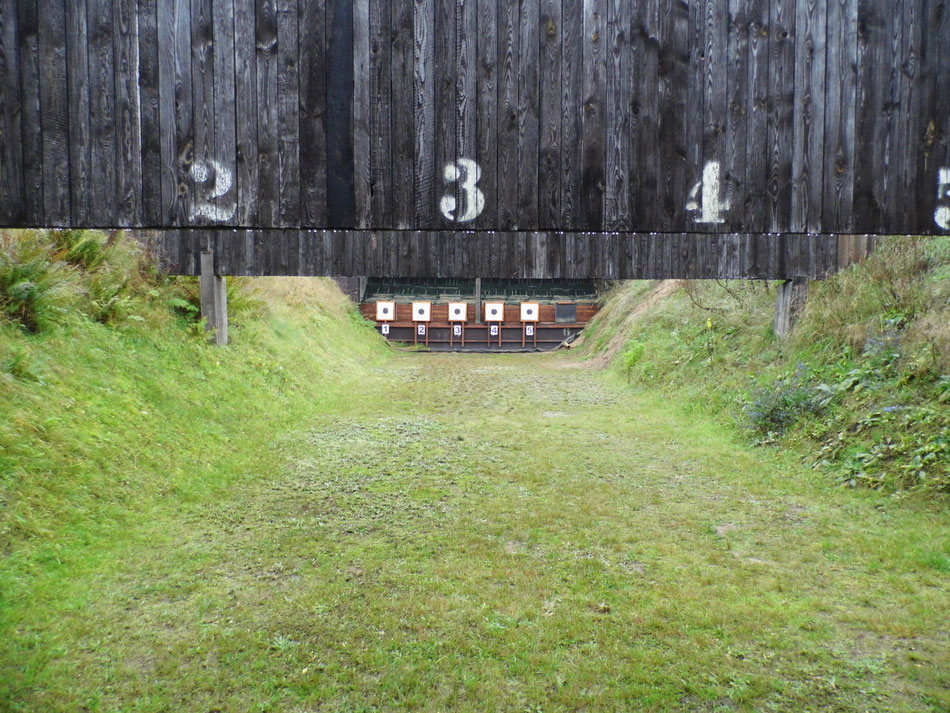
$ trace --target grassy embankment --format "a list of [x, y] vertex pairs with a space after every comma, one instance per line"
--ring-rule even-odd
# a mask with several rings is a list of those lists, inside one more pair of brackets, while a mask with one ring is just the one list
[[[615, 289], [598, 321], [587, 332], [585, 349], [594, 358], [614, 349], [613, 367], [641, 388], [669, 392], [704, 413], [733, 421], [762, 446], [791, 448], [809, 463], [842, 483], [907, 495], [910, 491], [944, 497], [950, 493], [950, 241], [944, 238], [915, 240], [897, 238], [886, 240], [866, 262], [852, 266], [828, 281], [813, 284], [806, 310], [787, 344], [777, 339], [772, 328], [775, 292], [763, 283], [687, 283], [631, 325], [624, 322], [652, 283], [626, 283]], [[950, 572], [950, 557], [943, 565]]]
[[[35, 336], [10, 322], [2, 328], [3, 563], [0, 567], [0, 711], [547, 711], [941, 711], [950, 706], [950, 652], [946, 509], [933, 499], [895, 500], [870, 490], [843, 491], [784, 450], [756, 447], [700, 404], [714, 387], [681, 371], [631, 391], [625, 372], [581, 369], [571, 355], [385, 355], [387, 351], [325, 282], [283, 282], [267, 287], [260, 306], [239, 316], [233, 347], [209, 347], [194, 326], [192, 301], [180, 285], [133, 272], [111, 317], [92, 310], [89, 267], [65, 273], [57, 325]], [[737, 360], [715, 342], [702, 359]], [[674, 296], [661, 310], [688, 309]]]

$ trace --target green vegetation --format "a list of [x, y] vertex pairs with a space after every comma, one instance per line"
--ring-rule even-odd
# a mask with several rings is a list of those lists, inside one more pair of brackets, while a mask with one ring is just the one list
[[[626, 343], [614, 360], [615, 368], [641, 387], [673, 392], [707, 414], [723, 414], [739, 422], [760, 445], [789, 447], [811, 464], [846, 484], [898, 492], [950, 493], [950, 243], [945, 239], [896, 238], [884, 241], [871, 258], [824, 282], [813, 284], [807, 307], [789, 342], [784, 344], [772, 332], [775, 292], [762, 283], [691, 283], [658, 304], [638, 322], [621, 330]], [[643, 283], [619, 286], [588, 338], [589, 354], [598, 355], [620, 327], [644, 290]]]
[[[499, 356], [397, 353], [387, 349], [331, 284], [322, 280], [260, 280], [248, 308], [235, 319], [232, 347], [211, 347], [193, 316], [188, 281], [159, 279], [141, 262], [124, 293], [127, 314], [103, 323], [90, 314], [81, 289], [89, 268], [62, 261], [67, 280], [49, 324], [32, 334], [11, 310], [0, 332], [4, 358], [0, 386], [0, 710], [16, 713], [91, 711], [762, 711], [942, 711], [950, 707], [949, 540], [945, 508], [932, 497], [898, 500], [870, 490], [842, 490], [785, 449], [757, 447], [699, 403], [709, 384], [690, 390], [686, 376], [671, 370], [632, 389], [627, 382], [656, 359], [654, 332], [643, 332], [613, 370], [602, 372], [568, 354]], [[727, 375], [725, 350], [715, 343], [703, 356]], [[725, 316], [701, 310], [705, 339]], [[676, 292], [659, 310], [689, 310]], [[613, 335], [626, 341], [627, 318]]]

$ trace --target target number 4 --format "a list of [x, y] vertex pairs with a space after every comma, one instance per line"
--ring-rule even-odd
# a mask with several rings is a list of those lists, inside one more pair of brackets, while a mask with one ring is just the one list
[[704, 165], [702, 179], [694, 185], [690, 192], [685, 206], [687, 211], [700, 212], [696, 222], [703, 223], [721, 223], [725, 221], [724, 212], [729, 209], [728, 201], [720, 199], [721, 192], [720, 175], [720, 162], [711, 160]]

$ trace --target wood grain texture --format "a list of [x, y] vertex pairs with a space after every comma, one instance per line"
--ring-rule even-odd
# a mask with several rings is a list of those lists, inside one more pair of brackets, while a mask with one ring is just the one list
[[[21, 120], [22, 94], [20, 88], [18, 33], [18, 21], [16, 9], [16, 0], [0, 0], [0, 221], [7, 226], [24, 222], [23, 179], [22, 133]], [[74, 132], [71, 136], [71, 145], [76, 153], [82, 152], [75, 146], [87, 145], [89, 140], [79, 143]], [[81, 51], [85, 52], [84, 36], [79, 36], [80, 42], [71, 43], [83, 45]], [[85, 124], [88, 130], [88, 111]]]
[[796, 16], [797, 38], [795, 46], [795, 90], [793, 112], [793, 141], [791, 230], [796, 232], [819, 231], [821, 220], [823, 187], [819, 168], [824, 160], [824, 80], [825, 76], [827, 0], [805, 0], [798, 3]]
[[606, 0], [583, 0], [584, 11], [583, 30], [583, 89], [584, 105], [582, 143], [581, 210], [581, 228], [588, 230], [595, 229], [602, 224], [604, 215], [606, 119], [606, 97], [605, 76], [606, 68], [605, 45], [606, 19]]
[[539, 19], [541, 40], [540, 59], [539, 169], [538, 178], [538, 226], [544, 229], [556, 229], [560, 224], [561, 207], [562, 141], [561, 137], [562, 101], [562, 39], [563, 31], [560, 0], [542, 0]]
[[327, 119], [326, 2], [308, 2], [300, 5], [299, 26], [299, 93], [300, 181], [300, 222], [303, 227], [319, 227], [327, 225]]
[[298, 0], [278, 0], [277, 9], [278, 48], [277, 53], [278, 138], [280, 199], [279, 224], [285, 227], [300, 226], [300, 128], [299, 33]]
[[769, 111], [767, 192], [768, 230], [775, 232], [789, 230], [792, 198], [791, 194], [794, 98], [795, 76], [796, 0], [771, 0], [770, 6], [769, 49]]
[[[534, 271], [550, 241], [519, 236], [520, 231], [655, 232], [669, 234], [940, 232], [937, 176], [950, 162], [950, 57], [946, 0], [396, 0], [0, 0], [0, 224], [21, 226], [335, 228], [343, 230], [500, 231], [506, 256], [523, 253]], [[652, 272], [660, 275], [678, 260], [702, 260], [708, 250], [734, 252], [729, 240], [701, 245], [676, 236], [668, 248], [646, 243]], [[426, 244], [427, 264], [451, 271], [459, 256], [455, 239]], [[592, 262], [636, 254], [640, 244], [615, 244], [593, 245]], [[470, 182], [476, 172], [484, 207], [475, 213]], [[817, 259], [778, 251], [772, 264]], [[756, 263], [760, 243], [750, 243], [738, 262]], [[308, 243], [279, 260], [309, 261]]]
[[481, 169], [481, 189], [485, 198], [484, 209], [471, 226], [476, 229], [489, 229], [495, 226], [498, 213], [498, 126], [499, 119], [498, 102], [498, 0], [477, 0], [476, 75], [476, 152], [475, 159]]
[[42, 143], [39, 50], [39, 26], [38, 5], [28, 2], [18, 2], [18, 34], [19, 52], [22, 147], [24, 186], [22, 218], [27, 225], [40, 225], [43, 221], [44, 204], [43, 187], [43, 147]]
[[413, 30], [414, 34], [413, 79], [414, 95], [414, 164], [415, 184], [414, 199], [415, 225], [432, 225], [437, 211], [438, 193], [441, 181], [441, 171], [437, 174], [435, 144], [436, 140], [435, 127], [435, 59], [434, 54], [435, 30], [435, 0], [415, 0]]
[[520, 72], [520, 55], [519, 4], [517, 0], [498, 0], [498, 57], [497, 61], [498, 83], [498, 124], [497, 137], [498, 153], [496, 191], [498, 210], [495, 228], [501, 230], [515, 229], [518, 225], [518, 182], [519, 178], [518, 149], [519, 108], [518, 103], [518, 79]]
[[521, 0], [519, 18], [519, 34], [520, 64], [518, 78], [518, 223], [520, 228], [530, 230], [536, 229], [538, 225], [540, 94], [539, 90], [540, 58], [539, 0]]
[[63, 0], [39, 0], [39, 16], [38, 39], [42, 133], [42, 148], [44, 195], [43, 212], [48, 223], [58, 226], [69, 226], [71, 218], [69, 129], [66, 60], [66, 8]]

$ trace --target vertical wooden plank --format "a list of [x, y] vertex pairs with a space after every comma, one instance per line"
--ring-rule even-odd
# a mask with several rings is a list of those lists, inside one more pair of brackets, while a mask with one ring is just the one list
[[749, 101], [749, 66], [751, 19], [749, 12], [749, 3], [744, 0], [729, 0], [728, 44], [727, 53], [728, 88], [726, 126], [724, 141], [724, 153], [722, 158], [723, 174], [728, 177], [724, 190], [728, 206], [728, 223], [735, 228], [742, 229], [746, 227], [746, 209], [745, 200], [748, 188], [746, 167], [747, 116]]
[[519, 0], [498, 0], [498, 60], [497, 64], [498, 78], [498, 133], [497, 198], [498, 216], [495, 228], [499, 230], [518, 229], [518, 128], [519, 124], [518, 103], [518, 79], [520, 72]]
[[[456, 0], [456, 49], [457, 77], [455, 111], [457, 160], [475, 160], [477, 139], [477, 75], [476, 71], [477, 57], [477, 3], [473, 0]], [[462, 186], [462, 181], [475, 180], [476, 176], [463, 176], [456, 184], [456, 215], [467, 215], [470, 208], [468, 191]], [[467, 221], [460, 225], [466, 228], [471, 228], [471, 223]], [[481, 176], [479, 172], [477, 187], [481, 190]]]
[[[915, 124], [915, 155], [914, 168], [917, 191], [915, 195], [918, 231], [923, 232], [944, 232], [935, 221], [937, 211], [939, 170], [950, 165], [950, 117], [950, 94], [946, 91], [950, 80], [950, 48], [945, 38], [950, 30], [950, 9], [946, 5], [922, 0], [921, 11], [923, 25], [919, 61], [920, 96]], [[950, 202], [943, 189], [940, 199], [942, 203]]]
[[176, 0], [172, 3], [160, 3], [158, 7], [158, 39], [161, 50], [159, 54], [159, 107], [161, 163], [162, 221], [170, 225], [187, 225], [192, 204], [192, 183], [186, 178], [191, 164], [191, 142], [193, 118], [191, 107], [191, 96], [190, 3], [186, 0]]
[[584, 0], [584, 71], [583, 165], [582, 181], [581, 186], [583, 227], [588, 230], [602, 229], [604, 213], [605, 165], [605, 81], [606, 61], [604, 48], [606, 27], [606, 0]]
[[689, 52], [689, 17], [686, 5], [682, 3], [659, 3], [659, 58], [658, 71], [659, 85], [658, 106], [659, 110], [660, 170], [657, 200], [660, 205], [659, 227], [665, 231], [685, 228], [685, 207], [687, 191], [686, 178], [686, 88], [689, 74], [688, 62]]
[[278, 103], [280, 209], [280, 225], [284, 227], [300, 227], [300, 114], [299, 45], [298, 28], [299, 24], [297, 0], [278, 0], [277, 13], [278, 36], [277, 71]]
[[393, 99], [392, 86], [392, 44], [395, 31], [391, 14], [393, 4], [391, 0], [369, 0], [369, 120], [371, 185], [370, 224], [374, 227], [392, 227], [393, 208], [392, 201], [394, 187], [393, 174], [392, 110]]
[[746, 141], [745, 147], [746, 185], [743, 194], [743, 222], [746, 229], [762, 232], [769, 229], [768, 196], [768, 161], [769, 151], [768, 134], [769, 50], [768, 39], [771, 31], [769, 0], [749, 0], [748, 11], [748, 29], [749, 45]]
[[305, 2], [300, 5], [299, 48], [299, 92], [300, 178], [301, 224], [306, 227], [322, 227], [326, 225], [327, 205], [327, 126], [326, 2]]
[[498, 215], [497, 201], [498, 191], [498, 95], [498, 0], [477, 0], [477, 30], [476, 47], [477, 57], [476, 86], [476, 127], [477, 137], [476, 160], [481, 169], [481, 179], [479, 183], [485, 199], [484, 209], [472, 226], [477, 229], [495, 228]]
[[372, 188], [371, 184], [370, 67], [370, 43], [369, 0], [353, 3], [353, 138], [355, 217], [355, 227], [368, 228], [371, 222]]
[[[685, 86], [686, 101], [685, 124], [685, 150], [688, 193], [680, 196], [679, 201], [686, 203], [688, 194], [693, 204], [700, 204], [705, 189], [703, 162], [703, 137], [705, 130], [705, 113], [704, 108], [706, 76], [705, 71], [705, 19], [707, 0], [698, 0], [689, 4], [688, 13], [688, 74]], [[702, 210], [686, 209], [686, 225], [688, 229], [702, 230], [707, 227], [698, 222], [702, 214]]]
[[68, 105], [66, 67], [66, 11], [64, 0], [40, 0], [38, 39], [42, 133], [42, 150], [44, 193], [43, 217], [45, 225], [68, 226], [71, 218], [70, 193], [70, 167]]
[[606, 77], [606, 156], [604, 229], [609, 230], [630, 229], [631, 212], [630, 207], [630, 178], [635, 175], [633, 160], [631, 110], [633, 102], [633, 85], [642, 77], [633, 63], [633, 11], [631, 3], [620, 0], [609, 0], [607, 8]]
[[234, 4], [232, 0], [212, 0], [213, 34], [214, 146], [215, 170], [213, 196], [208, 207], [214, 223], [233, 223], [236, 212], [237, 189], [234, 183], [238, 171], [236, 154], [237, 148], [235, 58], [236, 53]]
[[659, 119], [659, 0], [645, 0], [636, 5], [633, 21], [633, 49], [631, 74], [639, 79], [633, 89], [634, 96], [631, 111], [631, 121], [634, 127], [632, 177], [630, 182], [631, 206], [631, 227], [636, 229], [645, 226], [658, 227], [659, 207], [658, 203], [660, 162]]
[[[141, 163], [142, 177], [141, 216], [142, 223], [147, 226], [156, 226], [162, 223], [161, 147], [159, 57], [158, 32], [157, 26], [158, 0], [138, 0], [138, 28], [137, 47], [139, 63], [138, 95], [140, 118], [139, 127], [142, 149]], [[77, 172], [84, 176], [78, 181], [84, 185], [87, 181], [88, 166], [79, 171], [73, 163], [71, 169], [73, 186], [77, 185]], [[84, 102], [78, 97], [80, 105], [88, 112], [88, 95]], [[76, 222], [75, 191], [73, 213]], [[88, 206], [83, 206], [79, 212], [88, 212]], [[72, 69], [72, 59], [67, 64]], [[68, 10], [72, 3], [67, 3]], [[80, 0], [84, 8], [84, 0]]]
[[562, 2], [562, 35], [561, 150], [561, 210], [559, 227], [563, 229], [575, 229], [581, 226], [582, 205], [581, 186], [582, 162], [582, 146], [581, 139], [583, 128], [584, 105], [583, 100], [583, 53], [584, 41], [582, 4], [576, 0]]
[[[724, 169], [726, 165], [726, 134], [728, 91], [728, 3], [723, 0], [705, 0], [704, 16], [703, 87], [703, 101], [704, 111], [702, 145], [702, 168], [705, 176], [705, 166], [715, 162], [720, 165], [720, 186], [717, 192], [710, 192], [709, 196], [721, 202], [729, 192], [726, 187], [731, 181], [731, 177]], [[704, 230], [718, 230], [729, 229], [726, 222], [729, 211], [723, 206], [720, 223], [701, 223]], [[706, 213], [709, 207], [703, 206], [701, 213]], [[702, 194], [706, 195], [704, 184]]]
[[139, 88], [140, 79], [138, 41], [138, 14], [135, 0], [113, 0], [113, 8], [115, 76], [116, 168], [117, 212], [112, 221], [113, 225], [127, 226], [140, 225], [142, 220], [142, 145]]
[[207, 225], [214, 222], [214, 197], [217, 173], [214, 163], [216, 155], [215, 140], [214, 65], [212, 11], [211, 0], [192, 0], [191, 46], [192, 50], [192, 80], [194, 123], [194, 161], [191, 167], [189, 178], [194, 183], [195, 199], [191, 222], [196, 225]]
[[539, 123], [540, 116], [539, 71], [540, 51], [539, 0], [521, 0], [519, 33], [520, 69], [518, 76], [518, 161], [519, 171], [518, 226], [522, 229], [536, 229], [538, 225]]
[[20, 63], [22, 149], [24, 172], [24, 194], [25, 220], [27, 225], [36, 226], [43, 224], [42, 216], [44, 204], [43, 193], [43, 175], [38, 42], [38, 5], [30, 2], [18, 2], [19, 57]]
[[392, 0], [393, 37], [391, 47], [391, 83], [392, 105], [391, 110], [392, 132], [392, 227], [404, 229], [410, 226], [414, 212], [414, 108], [413, 77], [413, 14], [414, 2], [410, 0]]
[[439, 167], [437, 180], [435, 141], [435, 85], [436, 81], [435, 66], [435, 0], [415, 0], [414, 13], [414, 78], [415, 144], [414, 153], [415, 193], [415, 225], [434, 225], [439, 198], [437, 192], [441, 187], [441, 167]]
[[768, 226], [771, 231], [786, 231], [790, 228], [793, 133], [795, 38], [795, 0], [771, 0], [769, 43], [769, 114], [770, 120], [768, 136]]
[[70, 221], [69, 163], [69, 113], [66, 86], [66, 7], [62, 0], [39, 0], [39, 24], [37, 36], [37, 45], [39, 52], [40, 86], [40, 119], [42, 123], [43, 171], [43, 221], [45, 225], [66, 226]]
[[259, 196], [258, 132], [256, 34], [256, 17], [255, 0], [233, 0], [234, 7], [235, 73], [235, 115], [236, 207], [235, 222], [243, 227], [257, 223]]
[[[20, 75], [16, 0], [0, 0], [0, 225], [15, 225], [23, 222], [23, 167], [21, 114], [22, 98], [20, 90]], [[85, 53], [85, 15], [80, 26], [71, 25], [76, 31], [67, 35], [72, 44], [81, 45], [81, 51]], [[85, 125], [88, 133], [88, 112]], [[70, 86], [75, 86], [76, 82], [71, 81]], [[88, 107], [88, 93], [86, 99]]]
[[561, 163], [562, 35], [561, 0], [542, 0], [540, 20], [541, 42], [540, 67], [539, 165], [538, 188], [538, 226], [543, 229], [553, 229], [559, 227], [561, 212], [560, 184], [562, 168]]
[[823, 178], [822, 229], [828, 231], [850, 231], [853, 226], [852, 217], [855, 159], [855, 124], [857, 45], [856, 40], [857, 0], [828, 0], [828, 12], [826, 26], [826, 56]]
[[824, 95], [827, 0], [800, 0], [797, 5], [796, 23], [797, 37], [795, 48], [795, 88], [793, 114], [792, 212], [791, 229], [797, 232], [819, 230], [823, 187], [820, 167], [824, 156]]
[[277, 227], [280, 221], [280, 168], [279, 145], [278, 63], [278, 24], [276, 0], [256, 0], [255, 22], [256, 48], [257, 144], [258, 174], [258, 213], [257, 224], [261, 227]]
[[923, 86], [920, 62], [924, 39], [923, 20], [923, 9], [921, 0], [904, 0], [903, 13], [900, 22], [902, 30], [902, 39], [900, 59], [899, 142], [900, 148], [899, 165], [900, 169], [899, 184], [895, 189], [900, 198], [898, 205], [898, 213], [894, 218], [895, 229], [901, 232], [915, 232], [919, 224], [917, 210], [919, 202], [916, 198], [918, 191], [926, 191], [926, 186], [917, 186], [917, 157], [920, 153], [921, 136], [925, 133], [920, 131], [920, 103]]
[[116, 212], [116, 193], [117, 187], [115, 139], [116, 141], [114, 55], [112, 3], [107, 0], [89, 0], [87, 5], [89, 32], [89, 55], [90, 119], [92, 130], [90, 188], [93, 196], [90, 208], [90, 221], [98, 226], [110, 225]]
[[880, 160], [874, 172], [874, 200], [879, 210], [879, 218], [866, 228], [866, 232], [896, 232], [900, 225], [895, 218], [901, 212], [900, 203], [908, 198], [899, 194], [904, 158], [901, 143], [901, 124], [898, 115], [911, 109], [900, 104], [902, 24], [904, 0], [892, 0], [883, 7], [876, 7], [875, 12], [879, 13], [881, 34], [877, 41], [878, 51], [870, 68], [880, 89], [880, 119], [875, 126], [877, 130], [873, 137], [875, 149], [879, 151]]
[[454, 166], [458, 158], [456, 128], [457, 80], [457, 49], [456, 0], [435, 0], [435, 29], [434, 38], [435, 82], [434, 91], [435, 113], [435, 177], [436, 193], [439, 199], [439, 214], [435, 224], [421, 226], [429, 229], [454, 225], [454, 217], [459, 215], [457, 202], [451, 213], [453, 218], [448, 218], [444, 213], [441, 202], [442, 198], [449, 196], [457, 198], [458, 181], [447, 181], [446, 170], [450, 165]]

